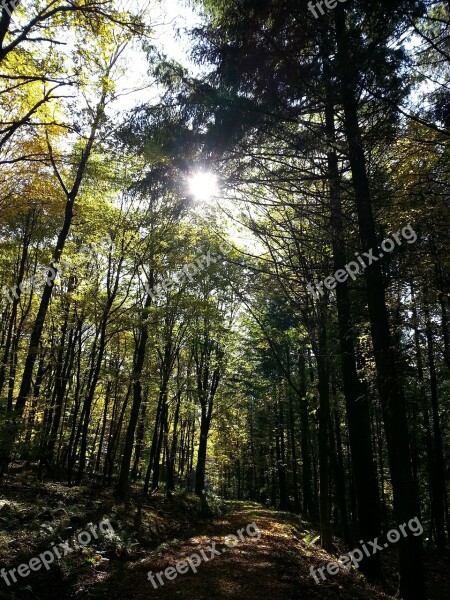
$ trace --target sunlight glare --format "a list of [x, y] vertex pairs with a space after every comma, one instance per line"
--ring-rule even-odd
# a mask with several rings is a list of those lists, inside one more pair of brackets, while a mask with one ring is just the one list
[[188, 180], [189, 192], [196, 200], [207, 201], [217, 195], [218, 191], [218, 183], [216, 175], [210, 172], [200, 171], [191, 175]]

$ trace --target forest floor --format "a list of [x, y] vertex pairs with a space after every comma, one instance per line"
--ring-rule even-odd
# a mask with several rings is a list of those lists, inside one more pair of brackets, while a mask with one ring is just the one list
[[[9, 586], [0, 578], [0, 600], [108, 599], [115, 600], [216, 599], [274, 600], [299, 599], [386, 600], [394, 596], [398, 582], [395, 567], [397, 559], [394, 547], [383, 553], [383, 569], [388, 585], [383, 593], [380, 587], [370, 585], [356, 569], [340, 572], [317, 585], [310, 573], [310, 567], [318, 568], [337, 559], [319, 548], [314, 541], [314, 527], [295, 515], [248, 502], [224, 502], [212, 498], [208, 517], [203, 513], [198, 498], [179, 494], [168, 500], [161, 494], [143, 499], [139, 494], [133, 495], [133, 500], [125, 504], [116, 503], [111, 493], [94, 484], [77, 489], [51, 482], [39, 483], [32, 476], [10, 476], [0, 488], [0, 566], [9, 570], [52, 548], [53, 544], [68, 540], [73, 552], [43, 569], [32, 573]], [[449, 566], [427, 554], [427, 569], [431, 600], [450, 599]], [[202, 559], [194, 574], [190, 568], [186, 574], [178, 573], [172, 582], [162, 575], [165, 584], [155, 589], [147, 575], [151, 570], [158, 585], [156, 574], [195, 554], [201, 556], [202, 549], [208, 561]], [[89, 523], [99, 523], [106, 518], [110, 520], [105, 532], [83, 547], [77, 547], [77, 534], [89, 531]], [[243, 535], [233, 548], [223, 551], [226, 536], [235, 535], [244, 528]], [[247, 535], [246, 527], [254, 522], [260, 531], [260, 537]], [[338, 555], [348, 551], [338, 539], [334, 539]], [[211, 558], [212, 542], [220, 553]]]

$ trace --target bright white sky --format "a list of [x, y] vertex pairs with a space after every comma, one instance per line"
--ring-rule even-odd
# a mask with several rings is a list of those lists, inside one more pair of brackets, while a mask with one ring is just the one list
[[[174, 59], [195, 74], [201, 73], [199, 67], [190, 61], [190, 41], [186, 31], [202, 22], [201, 16], [189, 6], [189, 0], [163, 0], [159, 2], [152, 0], [116, 0], [118, 5], [124, 10], [137, 11], [145, 10], [145, 21], [153, 26], [154, 33], [152, 37], [153, 44], [170, 59]], [[125, 59], [126, 69], [117, 86], [118, 92], [125, 93], [110, 108], [110, 112], [125, 112], [140, 104], [156, 102], [163, 90], [157, 87], [147, 73], [148, 65], [146, 55], [137, 43], [127, 49]], [[234, 244], [240, 247], [256, 249], [258, 243], [248, 229], [240, 227], [225, 214], [222, 209], [236, 216], [236, 203], [224, 198], [220, 189], [212, 189], [213, 197], [209, 199], [205, 197], [201, 198], [203, 191], [207, 197], [206, 181], [200, 181], [194, 210], [198, 218], [206, 223], [210, 222], [209, 213], [220, 211], [224, 223], [228, 223], [228, 233]], [[199, 177], [194, 171], [193, 176], [194, 180]], [[193, 186], [187, 182], [187, 190]]]
[[[144, 11], [144, 21], [153, 27], [152, 43], [171, 59], [175, 60], [192, 71], [198, 72], [198, 68], [189, 59], [189, 41], [186, 30], [200, 24], [201, 19], [188, 4], [188, 0], [164, 0], [160, 2], [155, 0], [117, 0], [117, 4], [123, 9], [127, 9], [134, 13]], [[126, 94], [119, 99], [115, 106], [115, 110], [128, 110], [142, 103], [147, 103], [157, 99], [160, 91], [153, 83], [147, 73], [148, 63], [144, 52], [137, 42], [127, 49], [124, 59], [126, 63], [126, 72], [120, 83], [119, 89]], [[136, 90], [132, 94], [130, 90]]]

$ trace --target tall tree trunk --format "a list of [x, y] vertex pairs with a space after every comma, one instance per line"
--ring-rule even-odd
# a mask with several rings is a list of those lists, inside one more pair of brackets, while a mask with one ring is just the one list
[[164, 438], [167, 433], [168, 408], [167, 403], [167, 390], [163, 397], [161, 411], [161, 420], [158, 437], [155, 449], [155, 452], [153, 462], [152, 489], [154, 490], [158, 489], [160, 474], [161, 452], [163, 448]]
[[300, 425], [301, 438], [300, 442], [301, 446], [302, 468], [302, 510], [305, 516], [310, 516], [312, 509], [312, 497], [311, 486], [312, 482], [311, 463], [309, 448], [310, 440], [308, 406], [308, 400], [306, 394], [306, 359], [304, 353], [304, 347], [299, 351], [299, 365], [300, 387], [301, 395], [299, 399]]
[[11, 312], [8, 325], [3, 355], [0, 365], [0, 395], [2, 393], [6, 377], [6, 370], [9, 359], [14, 330], [16, 322], [17, 311], [22, 291], [22, 287], [25, 271], [29, 247], [31, 239], [31, 234], [29, 230], [31, 215], [30, 212], [27, 217], [23, 238], [21, 256], [20, 258], [17, 279], [17, 286], [14, 294], [13, 294]]
[[420, 338], [418, 313], [417, 308], [417, 300], [414, 291], [413, 283], [411, 281], [412, 311], [412, 322], [414, 330], [414, 337], [417, 375], [419, 402], [422, 410], [423, 420], [423, 425], [425, 432], [425, 443], [429, 475], [429, 495], [431, 503], [431, 510], [433, 520], [436, 513], [435, 502], [435, 488], [434, 481], [437, 472], [436, 465], [436, 461], [431, 430], [426, 390]]
[[46, 450], [47, 459], [51, 463], [53, 462], [56, 442], [61, 422], [62, 412], [67, 387], [73, 367], [75, 358], [75, 341], [82, 332], [72, 327], [68, 337], [68, 347], [64, 362], [61, 366], [61, 370], [57, 382], [57, 386], [53, 419], [51, 425], [49, 440]]
[[[142, 385], [141, 380], [145, 357], [148, 338], [148, 320], [149, 310], [152, 300], [151, 295], [147, 294], [141, 317], [140, 334], [138, 340], [134, 361], [133, 372], [133, 400], [131, 410], [130, 418], [127, 430], [118, 484], [116, 492], [117, 497], [123, 499], [128, 494], [129, 482], [129, 474], [134, 443], [135, 434], [142, 402]], [[151, 289], [153, 286], [153, 275], [151, 275], [149, 283]]]
[[[298, 486], [297, 452], [295, 430], [295, 419], [293, 402], [292, 389], [287, 389], [288, 398], [289, 420], [289, 430], [290, 442], [292, 457], [292, 483], [293, 487], [294, 509], [296, 512], [300, 512], [300, 502]], [[253, 441], [252, 446], [253, 448]]]
[[80, 486], [86, 464], [86, 459], [87, 441], [91, 414], [91, 410], [99, 377], [105, 349], [106, 345], [106, 338], [107, 316], [104, 314], [102, 321], [98, 347], [96, 348], [97, 354], [95, 365], [92, 377], [84, 403], [81, 415], [81, 425], [80, 429], [81, 435], [81, 440], [79, 453], [78, 472], [75, 480], [76, 484]]
[[196, 470], [195, 489], [195, 493], [200, 497], [202, 497], [204, 493], [206, 467], [207, 445], [208, 436], [210, 423], [209, 423], [206, 409], [202, 408], [200, 430], [200, 435]]
[[77, 422], [77, 418], [81, 403], [80, 399], [82, 387], [81, 369], [82, 351], [81, 321], [80, 324], [80, 331], [77, 342], [77, 356], [76, 379], [73, 404], [71, 419], [72, 420], [70, 436], [65, 458], [64, 456], [62, 463], [63, 468], [67, 458], [67, 482], [70, 487], [72, 484], [72, 476], [76, 458], [76, 453], [77, 443], [76, 438]]
[[[348, 286], [346, 281], [338, 284], [335, 291], [338, 315], [338, 328], [342, 374], [346, 407], [357, 506], [358, 526], [358, 535], [364, 540], [373, 540], [381, 532], [378, 485], [371, 441], [369, 400], [357, 372], [355, 346], [355, 335], [351, 315], [351, 307]], [[346, 258], [340, 188], [340, 178], [337, 154], [333, 149], [336, 142], [334, 112], [334, 101], [329, 83], [331, 75], [327, 55], [324, 59], [325, 75], [327, 79], [326, 124], [328, 143], [328, 168], [330, 183], [330, 217], [332, 232], [333, 259], [335, 271], [345, 268]], [[365, 573], [373, 577], [379, 577], [381, 573], [380, 555], [377, 553], [363, 559], [360, 566]]]
[[107, 418], [110, 399], [112, 385], [110, 380], [107, 383], [105, 395], [103, 411], [102, 426], [100, 436], [99, 445], [95, 467], [95, 472], [98, 473], [100, 472], [101, 459], [103, 452], [103, 446], [105, 435], [107, 422]]
[[[111, 419], [108, 447], [105, 459], [104, 471], [103, 476], [107, 483], [107, 485], [111, 485], [114, 468], [115, 455], [119, 446], [121, 432], [125, 414], [128, 404], [129, 398], [131, 394], [132, 386], [128, 385], [127, 392], [122, 404], [119, 417], [116, 424], [114, 418]], [[119, 407], [120, 395], [117, 395], [115, 399]]]
[[[367, 298], [373, 346], [377, 371], [380, 397], [384, 420], [394, 499], [395, 516], [398, 524], [406, 523], [419, 515], [419, 502], [411, 465], [408, 428], [404, 396], [401, 388], [396, 354], [391, 343], [388, 315], [385, 299], [384, 283], [380, 263], [375, 262], [364, 270], [367, 289]], [[366, 164], [358, 118], [358, 106], [356, 96], [355, 75], [352, 71], [352, 58], [349, 49], [349, 42], [345, 19], [345, 12], [340, 6], [335, 12], [338, 53], [338, 59], [345, 129], [349, 150], [349, 155], [358, 219], [360, 238], [363, 251], [377, 250], [377, 240]], [[406, 600], [421, 600], [426, 597], [422, 553], [422, 540], [416, 536], [402, 537], [399, 543], [400, 563], [400, 591]]]
[[[140, 467], [144, 442], [145, 431], [146, 415], [146, 404], [143, 400], [141, 407], [140, 415], [136, 433], [136, 438], [135, 445], [133, 466], [132, 467], [130, 476], [131, 480], [135, 481], [139, 477], [141, 472]], [[144, 398], [148, 397], [149, 387], [147, 386], [144, 390]]]
[[288, 498], [286, 464], [284, 437], [284, 420], [281, 395], [282, 395], [282, 387], [280, 382], [275, 391], [276, 396], [278, 396], [278, 402], [276, 436], [276, 452], [277, 468], [279, 487], [279, 495], [280, 499], [279, 508], [282, 510], [288, 510], [289, 506]]
[[446, 537], [445, 533], [446, 511], [446, 480], [445, 463], [442, 440], [439, 411], [437, 375], [436, 371], [434, 345], [432, 327], [428, 308], [426, 305], [424, 309], [425, 317], [425, 330], [427, 342], [428, 367], [429, 371], [431, 400], [431, 406], [433, 430], [433, 443], [435, 463], [435, 475], [432, 479], [433, 487], [433, 495], [434, 517], [436, 528], [436, 545], [439, 553], [443, 554], [445, 547]]
[[161, 415], [163, 404], [163, 400], [164, 390], [160, 389], [155, 419], [149, 458], [146, 474], [144, 486], [144, 493], [147, 494], [149, 489], [151, 475], [154, 464], [154, 459], [157, 445], [159, 437], [159, 431], [161, 420]]
[[332, 411], [331, 420], [329, 426], [331, 437], [332, 457], [331, 455], [335, 483], [336, 505], [339, 509], [342, 534], [346, 541], [350, 542], [347, 506], [346, 501], [346, 494], [345, 475], [341, 441], [339, 418], [337, 407], [333, 406]]
[[326, 304], [327, 300], [321, 299], [319, 309], [320, 314], [319, 321], [319, 340], [315, 352], [317, 364], [319, 401], [319, 500], [321, 543], [325, 550], [331, 551], [332, 547], [332, 537], [330, 517], [330, 501], [329, 497], [330, 487], [329, 429], [330, 417], [329, 384], [329, 375], [327, 341], [326, 324]]
[[33, 387], [33, 394], [31, 408], [28, 416], [26, 433], [24, 438], [25, 444], [29, 449], [30, 443], [35, 421], [39, 395], [40, 394], [40, 390], [44, 376], [49, 367], [45, 368], [45, 354], [41, 344], [40, 349], [40, 355], [36, 377], [35, 383]]
[[172, 439], [167, 464], [167, 490], [172, 492], [175, 488], [175, 463], [178, 441], [178, 426], [181, 401], [182, 394], [179, 388], [177, 395], [176, 405], [175, 409], [173, 426]]

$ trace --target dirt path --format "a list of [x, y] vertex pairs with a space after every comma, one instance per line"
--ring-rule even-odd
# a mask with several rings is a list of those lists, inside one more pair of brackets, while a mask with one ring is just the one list
[[[367, 587], [358, 573], [338, 574], [317, 586], [309, 572], [310, 566], [318, 567], [328, 561], [327, 556], [301, 542], [301, 533], [305, 528], [299, 519], [289, 514], [266, 509], [254, 504], [236, 503], [236, 511], [209, 524], [207, 534], [200, 534], [173, 545], [161, 552], [151, 554], [125, 570], [108, 594], [108, 598], [118, 598], [132, 600], [161, 600], [177, 598], [181, 600], [232, 599], [259, 600], [289, 600], [310, 598], [387, 599], [383, 594]], [[151, 570], [158, 585], [157, 573], [163, 571], [195, 553], [200, 555], [203, 549], [209, 561], [202, 560], [195, 574], [190, 568], [186, 574], [177, 574], [173, 582], [162, 576], [165, 585], [154, 587], [146, 575]], [[252, 538], [244, 531], [245, 538], [230, 549], [225, 551], [225, 537], [255, 522], [261, 533], [260, 539]], [[210, 559], [211, 552], [207, 549], [214, 541], [220, 554]]]

